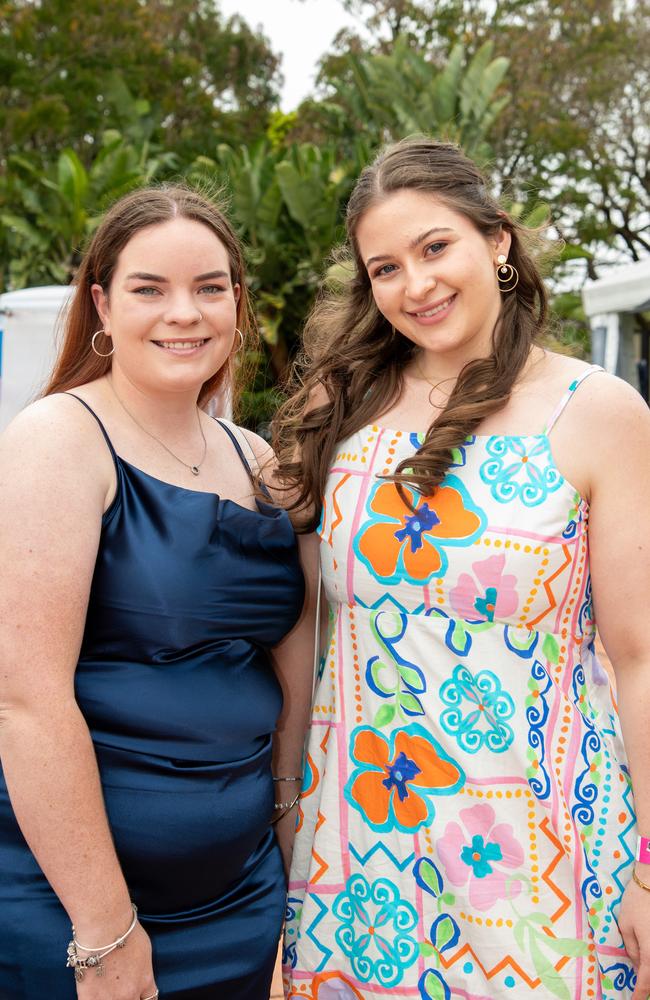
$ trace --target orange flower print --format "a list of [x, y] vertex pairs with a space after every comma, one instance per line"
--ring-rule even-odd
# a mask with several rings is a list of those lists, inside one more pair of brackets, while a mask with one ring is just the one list
[[442, 577], [446, 571], [448, 563], [445, 546], [470, 546], [482, 533], [487, 522], [483, 511], [476, 507], [459, 479], [449, 473], [442, 484], [432, 496], [424, 497], [409, 487], [404, 487], [406, 497], [410, 499], [414, 509], [410, 508], [400, 496], [395, 482], [382, 482], [375, 486], [366, 505], [366, 511], [370, 518], [361, 528], [354, 542], [354, 552], [375, 577], [385, 583], [397, 583], [404, 580], [424, 584], [434, 577]]
[[[363, 1000], [362, 996], [343, 974], [338, 971], [318, 973], [312, 980], [310, 997], [314, 1000]], [[308, 1000], [308, 995], [301, 990], [291, 990], [288, 994], [287, 1000]]]
[[435, 815], [432, 796], [453, 794], [464, 785], [465, 776], [459, 765], [451, 759], [436, 740], [420, 725], [415, 724], [392, 732], [390, 739], [370, 727], [359, 727], [351, 733], [350, 756], [357, 765], [346, 784], [344, 795], [352, 807], [358, 810], [373, 829], [380, 831], [396, 829], [406, 832], [413, 832], [424, 825], [430, 825]]

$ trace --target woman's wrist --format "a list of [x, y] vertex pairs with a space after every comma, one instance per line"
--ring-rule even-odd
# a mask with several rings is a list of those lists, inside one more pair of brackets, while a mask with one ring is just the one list
[[300, 791], [300, 786], [298, 786], [298, 791], [287, 800], [276, 801], [274, 805], [274, 814], [271, 820], [272, 824], [276, 823], [285, 816], [293, 811], [299, 802], [301, 796]]
[[118, 949], [122, 949], [137, 926], [137, 907], [131, 903], [131, 920], [125, 931], [110, 941], [104, 941], [100, 944], [83, 943], [77, 936], [76, 927], [72, 926], [72, 938], [68, 945], [66, 966], [73, 969], [76, 982], [81, 982], [86, 972], [92, 969], [98, 975], [104, 975], [104, 960]]
[[82, 907], [69, 912], [71, 923], [74, 928], [77, 939], [95, 948], [119, 937], [129, 925], [133, 916], [133, 910], [131, 901], [127, 891], [113, 900], [102, 900], [102, 905], [97, 907], [90, 906], [88, 902]]

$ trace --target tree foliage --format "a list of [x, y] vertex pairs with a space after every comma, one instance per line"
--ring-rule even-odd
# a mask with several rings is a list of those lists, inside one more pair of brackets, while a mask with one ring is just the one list
[[231, 214], [248, 248], [251, 287], [263, 340], [257, 378], [245, 396], [251, 425], [269, 418], [276, 399], [275, 383], [284, 375], [333, 246], [341, 239], [346, 202], [358, 173], [383, 143], [418, 131], [457, 141], [489, 170], [514, 214], [535, 225], [549, 216], [567, 245], [557, 270], [555, 305], [564, 322], [558, 334], [585, 342], [586, 332], [578, 291], [585, 274], [597, 276], [601, 262], [650, 253], [649, 71], [645, 55], [650, 48], [649, 0], [340, 0], [360, 21], [360, 31], [342, 31], [322, 62], [315, 94], [288, 115], [277, 110], [278, 60], [263, 37], [238, 18], [225, 19], [211, 0], [88, 0], [82, 6], [59, 0], [0, 0], [0, 288], [71, 280], [82, 249], [108, 202], [137, 184], [184, 175], [210, 188], [228, 190]]
[[83, 247], [101, 218], [102, 209], [131, 188], [152, 181], [163, 168], [175, 164], [173, 154], [150, 155], [147, 143], [138, 148], [126, 142], [119, 132], [110, 130], [104, 133], [102, 144], [88, 170], [72, 148], [63, 149], [52, 164], [45, 167], [31, 158], [16, 154], [10, 155], [6, 183], [0, 186], [0, 254], [6, 268], [3, 285], [11, 287], [21, 287], [30, 284], [66, 283], [72, 280]]
[[412, 47], [406, 36], [398, 36], [388, 52], [367, 53], [351, 51], [338, 60], [336, 74], [330, 81], [330, 90], [326, 100], [312, 109], [312, 122], [334, 138], [351, 139], [362, 133], [373, 146], [414, 133], [432, 134], [460, 143], [470, 156], [484, 162], [491, 154], [488, 138], [492, 128], [510, 99], [502, 86], [508, 67], [508, 59], [494, 56], [494, 45], [488, 40], [470, 58], [460, 41], [453, 46], [447, 58], [436, 62]]
[[179, 155], [197, 155], [203, 150], [206, 139], [217, 130], [222, 140], [244, 139], [264, 130], [269, 112], [277, 100], [278, 61], [265, 40], [238, 17], [224, 19], [210, 0], [85, 0], [81, 5], [62, 0], [5, 0], [0, 5], [0, 147], [5, 154], [35, 152], [43, 154], [71, 147], [85, 164], [89, 162], [105, 128], [120, 127], [123, 88], [149, 105], [152, 137]]
[[[583, 256], [589, 276], [597, 276], [599, 263], [620, 256], [635, 259], [649, 251], [648, 225], [650, 209], [650, 66], [646, 57], [650, 47], [650, 5], [647, 0], [499, 0], [491, 3], [465, 0], [342, 0], [343, 5], [363, 23], [359, 33], [343, 31], [321, 66], [321, 93], [326, 101], [340, 89], [348, 63], [362, 52], [388, 56], [404, 45], [433, 66], [440, 66], [461, 42], [470, 58], [489, 42], [495, 56], [509, 59], [504, 85], [510, 98], [490, 127], [493, 171], [509, 198], [529, 204], [539, 198], [551, 204], [558, 229], [567, 240], [590, 250]], [[396, 92], [400, 101], [408, 88], [408, 82]]]

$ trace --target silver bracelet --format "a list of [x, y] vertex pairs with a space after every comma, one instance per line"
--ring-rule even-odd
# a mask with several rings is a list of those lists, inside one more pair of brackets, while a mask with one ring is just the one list
[[[74, 968], [75, 981], [81, 982], [85, 971], [90, 968], [94, 968], [98, 976], [103, 976], [105, 971], [101, 960], [116, 949], [123, 948], [126, 941], [135, 928], [137, 921], [137, 906], [131, 902], [133, 913], [132, 922], [126, 932], [110, 944], [97, 948], [88, 948], [76, 940], [74, 924], [72, 928], [72, 940], [68, 943], [66, 967]], [[87, 958], [81, 958], [78, 953], [79, 949], [89, 953]]]
[[275, 782], [302, 782], [304, 776], [301, 775], [297, 776], [288, 776], [276, 777], [274, 776], [272, 780]]

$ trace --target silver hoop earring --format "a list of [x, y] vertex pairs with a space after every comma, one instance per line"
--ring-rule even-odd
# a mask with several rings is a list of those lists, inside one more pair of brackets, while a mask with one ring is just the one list
[[91, 341], [91, 347], [93, 351], [97, 356], [105, 358], [111, 356], [114, 352], [114, 344], [108, 353], [102, 353], [98, 351], [95, 345], [96, 338], [101, 334], [108, 337], [103, 328], [96, 331], [93, 335]]
[[497, 258], [497, 267], [496, 274], [499, 287], [501, 292], [510, 292], [516, 287], [519, 281], [519, 274], [516, 268], [512, 265], [508, 263], [505, 255], [501, 254]]
[[239, 347], [231, 353], [239, 353], [243, 349], [244, 345], [244, 336], [242, 332], [239, 328], [236, 328], [235, 331], [239, 335], [240, 341]]

